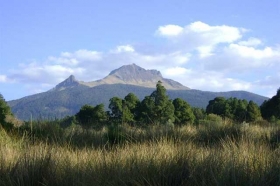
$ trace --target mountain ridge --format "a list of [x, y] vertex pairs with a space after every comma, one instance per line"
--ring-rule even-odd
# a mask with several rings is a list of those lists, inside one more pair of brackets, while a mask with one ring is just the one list
[[166, 87], [170, 99], [181, 98], [188, 102], [191, 106], [196, 107], [205, 108], [210, 100], [219, 96], [227, 98], [234, 97], [241, 99], [252, 100], [259, 105], [268, 98], [250, 92], [242, 91], [214, 92], [190, 89], [173, 80], [163, 78], [160, 72], [156, 70], [146, 70], [134, 64], [123, 66], [110, 72], [110, 74], [101, 80], [93, 81], [95, 84], [90, 86], [89, 83], [78, 81], [73, 74], [49, 91], [24, 97], [16, 100], [7, 101], [16, 117], [23, 120], [29, 120], [31, 115], [35, 119], [53, 119], [62, 118], [68, 115], [75, 115], [84, 104], [94, 105], [103, 103], [107, 109], [110, 98], [117, 96], [118, 97], [123, 98], [130, 93], [134, 93], [140, 100], [149, 95], [155, 90], [157, 81], [161, 81], [172, 87], [170, 88]]
[[157, 82], [161, 81], [163, 85], [166, 89], [175, 90], [187, 90], [191, 88], [185, 86], [180, 83], [170, 79], [164, 78], [161, 73], [161, 72], [153, 69], [151, 70], [147, 70], [133, 63], [133, 64], [128, 65], [124, 65], [119, 68], [112, 71], [106, 76], [104, 78], [94, 81], [87, 82], [81, 81], [77, 81], [73, 75], [70, 76], [62, 82], [57, 85], [54, 89], [57, 90], [63, 90], [66, 88], [72, 88], [75, 86], [82, 85], [90, 87], [93, 87], [98, 86], [104, 84], [125, 84], [145, 87], [150, 88], [154, 88]]

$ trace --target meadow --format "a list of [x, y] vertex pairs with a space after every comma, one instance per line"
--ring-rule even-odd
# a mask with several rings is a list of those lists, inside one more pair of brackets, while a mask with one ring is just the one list
[[213, 124], [175, 126], [171, 125], [135, 126], [124, 125], [104, 126], [93, 129], [84, 129], [77, 125], [73, 125], [63, 128], [55, 122], [45, 122], [41, 121], [8, 132], [1, 128], [0, 132], [0, 185], [6, 186], [23, 185], [61, 185], [126, 185], [280, 185], [280, 150], [279, 146], [280, 136], [280, 128], [276, 125]]

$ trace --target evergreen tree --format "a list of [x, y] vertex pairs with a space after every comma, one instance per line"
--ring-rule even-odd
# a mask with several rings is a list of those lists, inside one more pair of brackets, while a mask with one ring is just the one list
[[84, 126], [90, 126], [93, 120], [93, 117], [94, 107], [89, 105], [85, 105], [83, 106], [82, 106], [80, 110], [76, 115], [76, 117], [80, 124], [82, 124]]
[[201, 120], [204, 120], [206, 116], [206, 111], [205, 110], [201, 108], [197, 108], [193, 107], [192, 110], [195, 117], [195, 121], [194, 122], [195, 124], [199, 124], [200, 119]]
[[133, 107], [131, 107], [132, 105], [128, 102], [127, 102], [124, 100], [122, 100], [122, 118], [121, 116], [122, 123], [129, 123], [134, 121], [134, 116], [131, 109], [129, 109]]
[[107, 119], [107, 115], [104, 109], [104, 105], [103, 104], [99, 104], [94, 107], [89, 105], [85, 105], [81, 107], [80, 111], [76, 114], [76, 117], [80, 124], [84, 127], [88, 128], [93, 126], [97, 126], [104, 123]]
[[142, 101], [140, 105], [139, 112], [140, 120], [146, 124], [150, 124], [151, 122], [153, 125], [156, 119], [156, 116], [154, 110], [155, 112], [155, 102], [153, 98], [149, 96], [146, 96]]
[[230, 114], [229, 112], [228, 118], [232, 119], [233, 120], [234, 120], [236, 111], [238, 107], [238, 99], [236, 98], [229, 98], [227, 101], [228, 104], [230, 109]]
[[122, 99], [117, 97], [114, 97], [110, 99], [109, 108], [111, 110], [110, 114], [110, 118], [116, 121], [121, 122], [122, 116], [123, 112], [122, 114], [123, 108], [123, 101]]
[[270, 99], [266, 101], [264, 101], [260, 108], [261, 110], [261, 114], [263, 118], [269, 120], [273, 117], [280, 119], [280, 87], [277, 91], [276, 95], [274, 96]]
[[0, 96], [0, 125], [1, 125], [6, 128], [12, 128], [13, 124], [12, 126], [12, 123], [7, 122], [6, 119], [9, 116], [13, 116], [13, 115], [10, 108], [5, 100], [2, 95], [1, 93]]
[[165, 124], [163, 123], [166, 123], [168, 121], [174, 122], [174, 107], [171, 100], [169, 100], [168, 96], [167, 96], [165, 87], [163, 86], [161, 81], [158, 81], [157, 85], [156, 86], [156, 90], [152, 93], [150, 97], [154, 100], [154, 106], [155, 104], [154, 112], [153, 116], [154, 115], [157, 122]]
[[237, 108], [236, 109], [234, 115], [234, 120], [238, 122], [248, 121], [247, 120], [246, 118], [247, 114], [247, 108], [248, 104], [247, 100], [243, 99], [244, 100], [238, 100]]
[[140, 105], [140, 115], [143, 122], [152, 123], [159, 123], [164, 124], [168, 122], [174, 122], [174, 107], [171, 100], [169, 100], [168, 96], [167, 96], [165, 87], [162, 84], [159, 80], [156, 86], [156, 90], [149, 96], [146, 96], [143, 100]]
[[261, 114], [260, 109], [258, 105], [252, 101], [249, 101], [249, 104], [247, 106], [247, 116], [246, 118], [247, 122], [253, 122], [260, 118], [261, 118]]
[[133, 120], [134, 120], [138, 117], [139, 113], [138, 114], [139, 110], [140, 102], [138, 98], [135, 94], [131, 93], [130, 93], [124, 98], [125, 104], [127, 108], [133, 116]]
[[209, 103], [206, 108], [206, 113], [209, 114], [211, 113], [214, 114], [224, 117], [228, 116], [230, 111], [229, 110], [229, 105], [227, 103], [225, 98], [223, 97], [218, 97], [214, 98], [214, 100], [210, 100]]
[[187, 102], [180, 98], [175, 98], [177, 99], [173, 100], [174, 109], [175, 109], [174, 113], [175, 119], [175, 124], [179, 124], [179, 125], [188, 123], [193, 124], [194, 120], [195, 120], [195, 116], [194, 115], [191, 107]]

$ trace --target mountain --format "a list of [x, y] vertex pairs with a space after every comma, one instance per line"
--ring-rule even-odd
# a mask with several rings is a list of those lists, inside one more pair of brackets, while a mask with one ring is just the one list
[[129, 93], [132, 92], [141, 100], [146, 96], [151, 94], [155, 90], [156, 84], [159, 80], [162, 81], [167, 90], [168, 95], [172, 99], [179, 97], [186, 100], [191, 106], [205, 108], [210, 100], [218, 96], [229, 98], [230, 97], [236, 97], [240, 99], [252, 100], [260, 105], [267, 98], [259, 95], [244, 91], [214, 92], [196, 90], [190, 89], [173, 80], [163, 78], [160, 72], [155, 70], [146, 70], [134, 64], [122, 66], [118, 69], [114, 70], [106, 77], [100, 80], [89, 82], [77, 81], [73, 75], [72, 75], [49, 91], [25, 97], [17, 100], [9, 101], [8, 103], [11, 107], [14, 114], [20, 119], [25, 120], [29, 120], [31, 117], [37, 119], [51, 119], [60, 118], [77, 113], [84, 104], [94, 105], [104, 103], [106, 108], [109, 103], [109, 99], [115, 96], [123, 98]]
[[73, 76], [75, 75], [70, 75], [67, 79], [60, 83], [53, 89], [49, 90], [52, 91], [60, 91], [65, 89], [77, 87], [77, 86], [82, 85], [79, 81], [77, 81], [75, 77]]
[[66, 88], [70, 88], [75, 86], [82, 85], [89, 87], [95, 87], [100, 85], [109, 84], [121, 84], [132, 85], [150, 88], [154, 88], [157, 82], [161, 81], [163, 85], [166, 89], [177, 90], [187, 90], [191, 88], [186, 87], [179, 83], [170, 79], [163, 78], [160, 72], [156, 70], [147, 70], [134, 64], [130, 64], [132, 65], [125, 65], [117, 69], [112, 71], [109, 75], [104, 78], [100, 80], [94, 81], [89, 82], [77, 81], [73, 75], [72, 75], [64, 81], [56, 86], [53, 90], [62, 90]]

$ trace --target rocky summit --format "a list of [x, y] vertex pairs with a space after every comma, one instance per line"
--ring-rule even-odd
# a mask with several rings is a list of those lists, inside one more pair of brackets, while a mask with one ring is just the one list
[[115, 70], [114, 70], [107, 76], [103, 79], [99, 81], [97, 81], [101, 84], [125, 84], [139, 86], [150, 88], [154, 88], [155, 87], [157, 82], [160, 81], [162, 82], [166, 89], [175, 90], [186, 90], [190, 88], [184, 86], [178, 82], [169, 79], [163, 78], [160, 72], [161, 71], [153, 70], [147, 70], [134, 64], [130, 64], [132, 65], [125, 65]]
[[102, 79], [96, 81], [86, 82], [81, 81], [77, 81], [73, 75], [72, 75], [68, 78], [59, 84], [55, 87], [55, 90], [63, 90], [66, 88], [72, 88], [75, 86], [82, 85], [90, 87], [93, 87], [106, 84], [123, 84], [139, 86], [149, 88], [154, 88], [159, 80], [160, 81], [162, 82], [166, 89], [173, 90], [187, 90], [191, 89], [173, 80], [164, 78], [163, 77], [160, 71], [154, 70], [147, 70], [135, 64], [131, 64], [129, 65], [125, 65], [121, 67], [110, 72], [107, 76]]
[[74, 75], [70, 75], [69, 77], [62, 82], [57, 85], [56, 86], [55, 88], [50, 91], [57, 90], [63, 90], [67, 88], [72, 88], [77, 86], [80, 85], [80, 82], [75, 79]]

